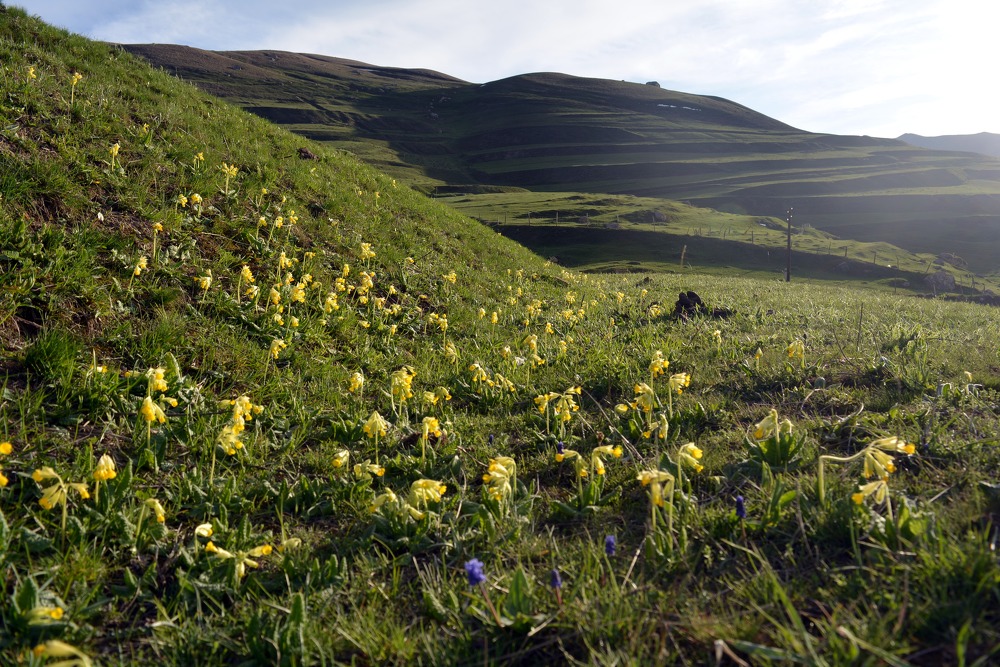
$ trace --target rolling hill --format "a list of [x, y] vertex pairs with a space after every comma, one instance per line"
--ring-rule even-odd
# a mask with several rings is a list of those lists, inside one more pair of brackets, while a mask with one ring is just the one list
[[955, 150], [926, 150], [892, 139], [821, 134], [799, 130], [728, 100], [661, 89], [657, 86], [545, 73], [528, 74], [483, 84], [464, 82], [437, 72], [382, 67], [329, 57], [279, 52], [211, 52], [171, 45], [131, 45], [124, 48], [210, 92], [306, 136], [343, 148], [429, 192], [445, 186], [523, 188], [534, 190], [624, 194], [679, 200], [728, 212], [777, 217], [793, 207], [799, 221], [844, 239], [889, 242], [914, 252], [949, 253], [962, 257], [975, 272], [990, 273], [999, 269], [995, 250], [1000, 228], [1000, 161]]
[[977, 134], [967, 135], [924, 136], [908, 133], [897, 138], [911, 145], [936, 150], [973, 152], [995, 157], [1000, 157], [1000, 135], [987, 132], [982, 132]]

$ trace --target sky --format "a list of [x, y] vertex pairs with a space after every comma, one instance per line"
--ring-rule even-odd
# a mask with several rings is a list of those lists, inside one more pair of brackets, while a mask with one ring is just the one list
[[1000, 3], [975, 0], [491, 0], [41, 0], [5, 0], [52, 24], [94, 39], [123, 43], [175, 43], [211, 50], [283, 50], [346, 58], [383, 66], [432, 69], [472, 82], [483, 83], [519, 74], [543, 71], [638, 82], [657, 81], [663, 88], [726, 98], [796, 127], [815, 132], [893, 137], [908, 132], [929, 136], [1000, 131], [1000, 87], [992, 67], [999, 61], [994, 44], [1000, 19]]

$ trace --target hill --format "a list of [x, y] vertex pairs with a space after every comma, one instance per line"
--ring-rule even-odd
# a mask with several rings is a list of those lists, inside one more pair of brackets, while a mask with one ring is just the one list
[[1000, 158], [1000, 135], [986, 132], [971, 135], [946, 135], [929, 137], [913, 134], [903, 134], [898, 139], [911, 145], [936, 150], [973, 152]]
[[428, 191], [442, 185], [490, 185], [548, 191], [623, 194], [674, 199], [729, 212], [781, 217], [792, 207], [800, 221], [844, 239], [891, 243], [910, 251], [961, 256], [975, 272], [996, 272], [996, 241], [1000, 227], [1000, 161], [956, 151], [929, 151], [896, 140], [820, 134], [798, 130], [730, 101], [662, 89], [656, 86], [547, 73], [528, 74], [485, 84], [466, 83], [420, 70], [401, 70], [293, 54], [269, 52], [209, 53], [175, 46], [143, 45], [125, 47], [204, 89], [300, 133], [352, 151], [373, 164]]
[[552, 265], [439, 201], [431, 200], [343, 152], [297, 136], [169, 77], [117, 48], [73, 36], [0, 4], [0, 369], [0, 572], [0, 664], [59, 665], [559, 664], [706, 663], [719, 653], [738, 663], [986, 664], [1000, 649], [1000, 564], [995, 555], [1000, 388], [996, 319], [986, 306], [849, 288], [700, 274], [584, 275]]

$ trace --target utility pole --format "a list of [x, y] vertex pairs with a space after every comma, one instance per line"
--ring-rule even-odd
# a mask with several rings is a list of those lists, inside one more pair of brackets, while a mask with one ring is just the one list
[[791, 223], [793, 212], [793, 208], [789, 208], [786, 215], [787, 231], [787, 241], [786, 264], [786, 282], [790, 282], [791, 276], [791, 252], [792, 246], [791, 229], [792, 231]]

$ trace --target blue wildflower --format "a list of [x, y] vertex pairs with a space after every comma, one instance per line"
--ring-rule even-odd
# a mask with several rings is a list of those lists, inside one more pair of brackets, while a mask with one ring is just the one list
[[473, 558], [465, 563], [464, 568], [467, 575], [469, 585], [473, 587], [477, 586], [483, 583], [486, 578], [483, 569], [484, 565], [480, 560]]

